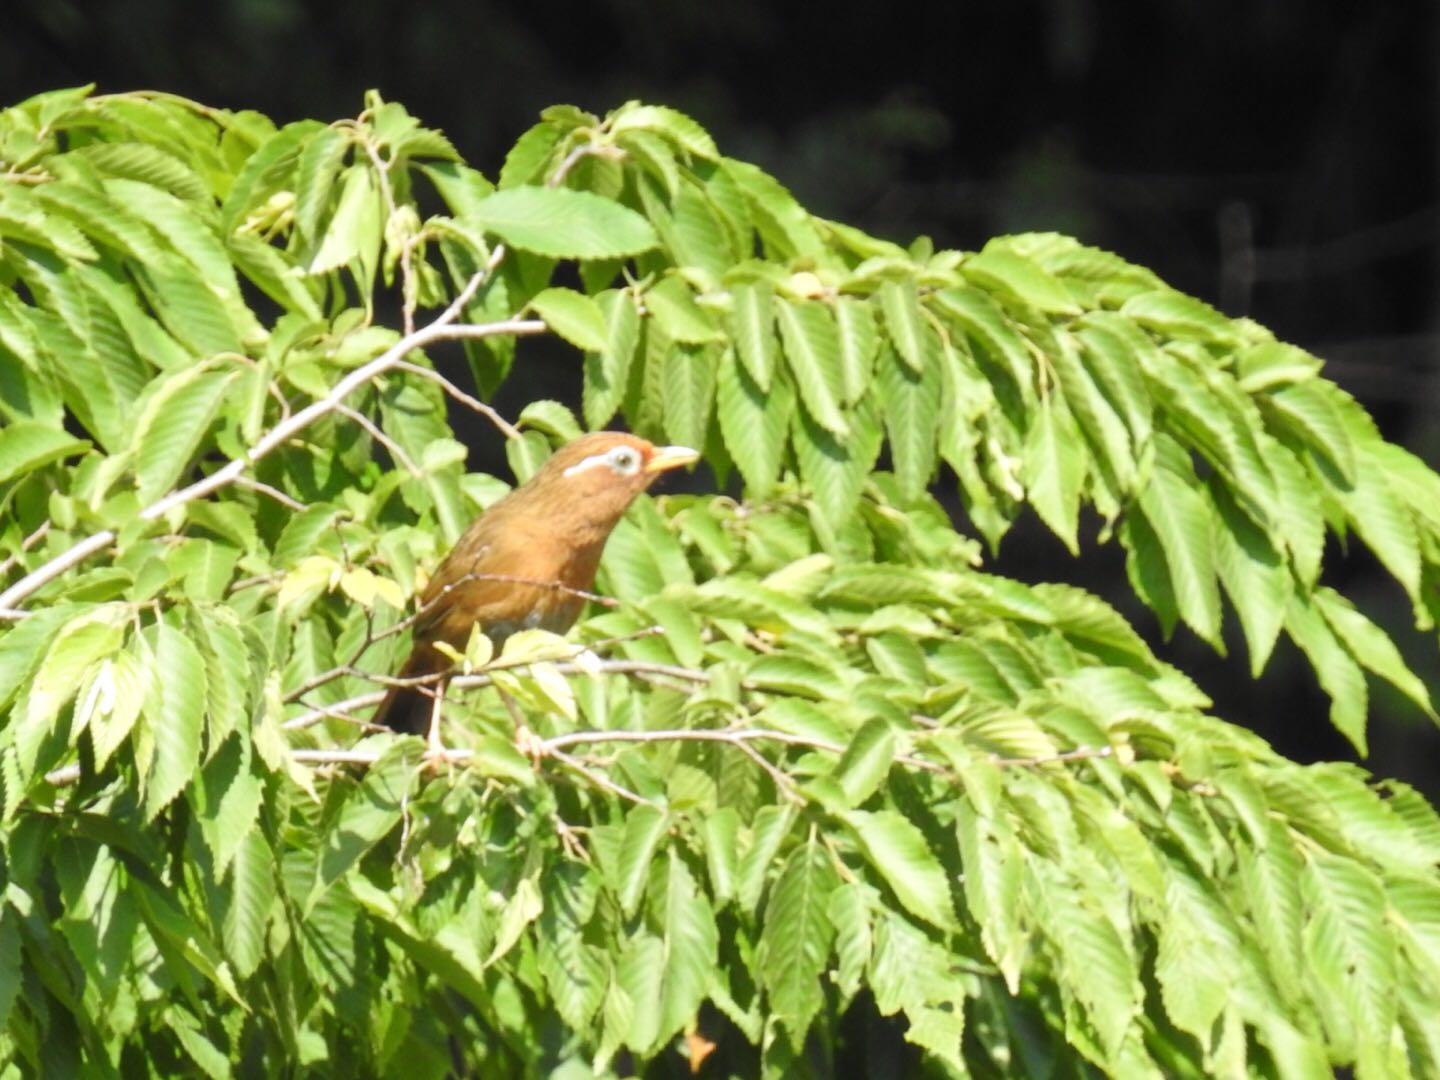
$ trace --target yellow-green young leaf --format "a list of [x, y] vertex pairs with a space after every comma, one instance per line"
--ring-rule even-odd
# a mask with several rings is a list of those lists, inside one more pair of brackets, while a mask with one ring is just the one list
[[359, 264], [361, 281], [370, 282], [377, 267], [382, 234], [383, 208], [380, 194], [368, 163], [350, 166], [340, 181], [340, 192], [334, 212], [327, 223], [317, 250], [306, 268], [306, 272], [312, 275], [324, 274], [353, 263]]
[[955, 929], [957, 925], [951, 901], [949, 882], [943, 867], [929, 848], [921, 831], [899, 812], [888, 810], [870, 812], [850, 809], [837, 815], [852, 831], [865, 858], [895, 894], [906, 910], [941, 930]]
[[775, 374], [768, 393], [757, 384], [737, 360], [733, 351], [728, 351], [720, 357], [716, 373], [717, 413], [721, 434], [728, 452], [754, 495], [764, 497], [779, 476], [795, 406], [795, 393], [787, 376], [782, 373]]
[[839, 344], [841, 399], [847, 404], [854, 404], [868, 391], [879, 343], [879, 335], [873, 305], [854, 297], [840, 296], [835, 299], [833, 309], [839, 337]]
[[343, 159], [352, 142], [351, 133], [337, 128], [328, 127], [316, 132], [305, 141], [299, 155], [295, 177], [295, 225], [301, 240], [308, 244], [317, 243], [320, 237], [320, 219], [335, 188], [335, 178], [339, 173]]
[[1319, 374], [1323, 365], [1319, 359], [1299, 348], [1285, 343], [1272, 341], [1242, 349], [1236, 353], [1235, 368], [1239, 388], [1249, 394], [1256, 394], [1280, 386], [1305, 383]]
[[373, 608], [377, 600], [383, 600], [391, 607], [400, 611], [405, 605], [404, 594], [396, 582], [381, 577], [364, 567], [353, 567], [341, 574], [339, 584], [342, 591], [362, 606], [368, 608]]
[[237, 373], [213, 371], [197, 366], [181, 370], [165, 378], [153, 392], [147, 394], [134, 421], [132, 447], [134, 451], [138, 493], [142, 505], [152, 502], [172, 489], [184, 474], [219, 409], [229, 385]]
[[793, 1047], [798, 1051], [803, 1045], [811, 1023], [825, 1001], [822, 977], [829, 959], [835, 932], [827, 913], [830, 895], [840, 883], [830, 859], [820, 844], [813, 841], [796, 848], [786, 861], [765, 908], [756, 961], [771, 1011], [782, 1022]]
[[1202, 301], [1168, 288], [1142, 293], [1132, 297], [1122, 305], [1119, 313], [1164, 336], [1233, 346], [1240, 344], [1240, 338], [1231, 320]]
[[1006, 294], [1042, 312], [1051, 314], [1078, 315], [1081, 310], [1070, 293], [1060, 281], [1031, 259], [999, 245], [1004, 241], [992, 241], [981, 253], [970, 256], [961, 264], [961, 272], [967, 279], [989, 290]]
[[276, 602], [280, 609], [288, 611], [305, 609], [322, 593], [333, 587], [343, 575], [344, 571], [340, 563], [326, 556], [316, 555], [307, 557], [285, 575], [278, 591]]
[[650, 176], [663, 185], [666, 197], [673, 200], [679, 192], [681, 185], [679, 168], [673, 148], [661, 137], [649, 131], [634, 129], [616, 135], [616, 143]]
[[[494, 234], [516, 248], [554, 258], [602, 259], [628, 257], [648, 250], [660, 242], [652, 226], [639, 214], [616, 202], [590, 192], [525, 184], [498, 191], [478, 201], [459, 221]], [[507, 182], [502, 172], [502, 186]]]
[[616, 136], [637, 129], [657, 132], [688, 153], [710, 160], [718, 160], [719, 154], [712, 138], [700, 124], [684, 113], [669, 107], [637, 104], [632, 102], [617, 110], [610, 119], [610, 131]]
[[31, 420], [12, 420], [4, 429], [0, 429], [0, 484], [4, 482], [85, 450], [91, 445], [88, 441], [74, 438], [61, 428]]
[[90, 666], [109, 657], [121, 648], [126, 618], [124, 604], [106, 604], [81, 613], [67, 622], [54, 637], [30, 684], [23, 709], [15, 721], [13, 737], [22, 775], [28, 782], [43, 741], [51, 734], [60, 709], [73, 698], [81, 687], [82, 677]]
[[1266, 437], [1260, 444], [1268, 466], [1276, 478], [1278, 511], [1272, 536], [1282, 539], [1299, 582], [1312, 587], [1319, 577], [1326, 538], [1326, 523], [1314, 483], [1306, 469], [1294, 455], [1277, 440]]
[[609, 329], [604, 313], [592, 298], [568, 288], [550, 286], [531, 298], [530, 306], [546, 323], [551, 330], [578, 348], [599, 353], [608, 347]]
[[1331, 722], [1364, 755], [1367, 751], [1366, 729], [1368, 712], [1368, 691], [1363, 671], [1336, 636], [1311, 598], [1298, 591], [1292, 597], [1286, 616], [1286, 629], [1308, 658], [1322, 687], [1331, 697]]
[[834, 322], [825, 304], [814, 301], [793, 301], [782, 299], [777, 304], [777, 315], [787, 360], [806, 413], [816, 424], [832, 435], [843, 438], [851, 433], [840, 407], [840, 351], [838, 334]]
[[616, 892], [627, 915], [632, 917], [638, 908], [644, 893], [650, 871], [650, 865], [668, 826], [668, 819], [662, 811], [648, 806], [635, 806], [627, 813], [618, 862], [618, 879], [616, 883]]
[[863, 724], [851, 740], [833, 770], [832, 776], [845, 795], [847, 808], [860, 805], [872, 795], [887, 776], [897, 751], [896, 738], [888, 722], [875, 716]]
[[493, 735], [482, 735], [474, 742], [470, 764], [481, 774], [515, 782], [527, 787], [534, 784], [536, 777], [531, 761], [517, 750], [512, 740]]
[[503, 189], [515, 188], [542, 180], [546, 177], [558, 143], [565, 133], [559, 126], [543, 121], [526, 130], [508, 152], [499, 174], [498, 186]]
[[138, 717], [147, 693], [150, 670], [133, 651], [127, 650], [102, 663], [91, 686], [95, 705], [87, 716], [77, 716], [77, 727], [83, 720], [89, 731], [97, 771], [103, 770], [114, 753], [130, 734]]
[[1080, 358], [1091, 377], [1128, 428], [1137, 450], [1148, 443], [1152, 432], [1154, 405], [1135, 351], [1136, 347], [1153, 348], [1153, 344], [1131, 323], [1111, 313], [1090, 313], [1075, 336], [1081, 347]]
[[1038, 515], [1065, 544], [1072, 554], [1078, 554], [1078, 526], [1080, 491], [1087, 471], [1088, 455], [1074, 418], [1059, 392], [1053, 392], [1032, 416], [1032, 425], [1027, 435], [1022, 471], [1028, 499]]
[[859, 990], [872, 954], [873, 938], [870, 915], [872, 904], [880, 903], [878, 894], [867, 885], [852, 881], [838, 886], [831, 893], [825, 911], [835, 931], [836, 968], [834, 976], [843, 1000], [849, 1001]]
[[625, 291], [605, 291], [597, 297], [597, 303], [607, 320], [606, 345], [596, 352], [587, 353], [584, 366], [583, 409], [586, 423], [592, 430], [601, 428], [614, 415], [625, 395], [640, 339], [640, 318], [632, 293]]
[[731, 290], [733, 307], [729, 317], [735, 351], [755, 385], [763, 393], [769, 393], [776, 350], [774, 302], [773, 289], [764, 281], [736, 285]]
[[1052, 367], [1058, 377], [1065, 401], [1086, 440], [1093, 449], [1096, 466], [1118, 494], [1127, 493], [1136, 487], [1137, 465], [1129, 432], [1125, 424], [1082, 362], [1078, 341], [1067, 333], [1056, 333], [1056, 348], [1049, 358]]
[[935, 343], [932, 330], [922, 310], [913, 278], [902, 281], [887, 281], [879, 287], [878, 296], [885, 321], [887, 334], [896, 352], [913, 374], [922, 375], [930, 366]]
[[1271, 390], [1258, 398], [1269, 416], [1278, 420], [1281, 428], [1297, 436], [1298, 440], [1328, 462], [1346, 485], [1354, 483], [1356, 463], [1355, 450], [1332, 385], [1318, 380], [1284, 385]]
[[206, 680], [203, 660], [198, 650], [185, 634], [163, 621], [148, 628], [142, 639], [149, 647], [147, 659], [149, 670], [147, 692], [141, 713], [143, 728], [154, 746], [153, 759], [146, 779], [145, 814], [147, 820], [152, 819], [172, 801], [192, 779], [199, 761], [204, 722]]
[[1349, 600], [1328, 587], [1322, 587], [1314, 591], [1313, 599], [1317, 608], [1348, 651], [1363, 667], [1388, 681], [1434, 718], [1435, 714], [1426, 685], [1407, 665], [1395, 644], [1385, 632], [1357, 610]]
[[911, 498], [918, 498], [929, 484], [937, 465], [937, 427], [940, 422], [941, 385], [934, 350], [925, 347], [919, 354], [920, 366], [901, 364], [893, 351], [887, 348], [881, 352], [878, 389], [896, 477], [904, 493]]

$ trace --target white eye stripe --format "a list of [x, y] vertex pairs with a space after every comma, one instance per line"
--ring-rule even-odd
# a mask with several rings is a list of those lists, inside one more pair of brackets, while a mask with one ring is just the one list
[[641, 464], [640, 455], [633, 448], [626, 446], [619, 446], [603, 453], [589, 456], [563, 470], [562, 475], [568, 478], [598, 466], [607, 466], [620, 475], [630, 476], [638, 472]]

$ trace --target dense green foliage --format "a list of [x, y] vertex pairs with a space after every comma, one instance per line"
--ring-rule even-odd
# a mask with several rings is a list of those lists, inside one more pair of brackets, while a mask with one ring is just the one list
[[[723, 156], [696, 122], [667, 108], [629, 104], [606, 118], [554, 108], [514, 146], [494, 184], [397, 105], [372, 99], [357, 121], [286, 124], [154, 95], [92, 96], [84, 90], [49, 94], [0, 113], [0, 748], [0, 1056], [14, 1073], [278, 1074], [301, 1063], [343, 1075], [681, 1070], [719, 1040], [705, 1070], [830, 1075], [842, 1016], [864, 990], [940, 1074], [1326, 1076], [1341, 1062], [1372, 1078], [1440, 1073], [1440, 818], [1418, 793], [1344, 765], [1298, 766], [1207, 710], [1208, 698], [1102, 601], [1076, 588], [986, 575], [981, 543], [954, 529], [928, 488], [954, 476], [971, 526], [993, 546], [1027, 504], [1074, 551], [1084, 505], [1126, 549], [1131, 584], [1169, 630], [1181, 622], [1219, 648], [1223, 597], [1234, 605], [1256, 673], [1283, 632], [1310, 658], [1341, 732], [1364, 749], [1369, 674], [1432, 706], [1386, 634], [1321, 579], [1327, 531], [1368, 544], [1432, 627], [1440, 565], [1440, 476], [1392, 444], [1308, 354], [1173, 290], [1142, 268], [1055, 234], [999, 238], [977, 254], [899, 246], [808, 214], [763, 170]], [[449, 694], [448, 759], [362, 722], [405, 650], [407, 598], [501, 481], [468, 473], [445, 406], [481, 403], [437, 376], [423, 348], [459, 339], [481, 398], [526, 359], [516, 339], [548, 331], [575, 347], [587, 428], [622, 419], [640, 434], [701, 447], [717, 477], [741, 479], [745, 497], [663, 495], [640, 501], [610, 541], [598, 588], [613, 599], [575, 632], [588, 649], [535, 632], [492, 657], [477, 643]], [[499, 430], [521, 478], [582, 424], [560, 405], [539, 400]], [[489, 685], [523, 701], [530, 730], [519, 732]]]

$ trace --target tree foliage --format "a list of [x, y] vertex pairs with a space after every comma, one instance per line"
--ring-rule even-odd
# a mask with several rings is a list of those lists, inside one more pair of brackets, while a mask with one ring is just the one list
[[[0, 1053], [12, 1072], [271, 1074], [300, 1066], [357, 1075], [679, 1070], [722, 1044], [707, 1068], [794, 1076], [838, 1072], [840, 1020], [862, 994], [899, 1023], [933, 1074], [1325, 1076], [1342, 1063], [1368, 1078], [1440, 1073], [1440, 819], [1417, 791], [1344, 764], [1297, 765], [1208, 711], [1207, 695], [1093, 594], [985, 574], [982, 543], [953, 527], [931, 487], [956, 482], [969, 527], [993, 548], [1026, 505], [1074, 552], [1085, 507], [1125, 550], [1130, 583], [1169, 633], [1181, 622], [1218, 649], [1228, 600], [1257, 674], [1284, 633], [1312, 662], [1338, 730], [1364, 750], [1370, 678], [1386, 680], [1430, 713], [1430, 697], [1387, 635], [1322, 578], [1328, 535], [1368, 545], [1432, 629], [1440, 564], [1440, 477], [1398, 446], [1301, 350], [1171, 289], [1145, 269], [1056, 234], [1003, 237], [972, 253], [892, 243], [808, 214], [773, 176], [722, 154], [697, 122], [669, 108], [631, 103], [604, 117], [556, 106], [519, 139], [492, 182], [398, 105], [372, 96], [357, 120], [285, 124], [154, 94], [95, 95], [84, 89], [41, 95], [0, 114], [0, 762]], [[522, 479], [557, 441], [620, 418], [640, 434], [695, 446], [744, 497], [667, 495], [637, 503], [606, 549], [599, 604], [573, 643], [529, 632], [492, 657], [477, 640], [449, 694], [448, 757], [362, 723], [402, 655], [416, 585], [503, 481], [467, 472], [446, 399], [492, 418]], [[541, 332], [574, 346], [584, 415], [537, 400], [511, 425], [483, 404]], [[462, 342], [475, 393], [440, 376], [425, 350]], [[524, 703], [519, 731], [491, 685]]]

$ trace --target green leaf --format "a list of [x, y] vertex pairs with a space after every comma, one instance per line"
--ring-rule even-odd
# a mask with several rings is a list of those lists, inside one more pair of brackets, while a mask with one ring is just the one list
[[693, 1025], [716, 969], [718, 933], [709, 901], [697, 890], [695, 881], [679, 852], [672, 848], [669, 855], [667, 881], [660, 917], [664, 964], [660, 1000], [659, 1039], [666, 1039]]
[[825, 305], [818, 302], [781, 300], [776, 309], [786, 357], [806, 412], [813, 421], [833, 435], [843, 438], [849, 434], [849, 427], [840, 409], [840, 359], [838, 334], [833, 320]]
[[896, 477], [906, 497], [918, 499], [933, 478], [937, 463], [936, 431], [940, 422], [941, 386], [933, 350], [927, 348], [920, 354], [921, 367], [900, 364], [893, 352], [887, 349], [881, 353], [878, 387], [882, 410]]
[[841, 399], [848, 404], [858, 401], [869, 389], [875, 360], [879, 346], [879, 335], [873, 305], [854, 297], [840, 296], [835, 299], [833, 307], [839, 338], [839, 346]]
[[1001, 366], [1023, 398], [1030, 398], [1033, 377], [1034, 363], [1025, 342], [999, 307], [988, 295], [972, 288], [943, 290], [934, 294], [933, 300], [943, 313], [955, 321], [968, 336], [980, 344], [985, 353]]
[[551, 330], [579, 349], [602, 353], [608, 346], [610, 330], [605, 314], [592, 298], [567, 288], [552, 287], [543, 290], [530, 300], [530, 306], [546, 323]]
[[606, 341], [604, 347], [586, 355], [584, 368], [583, 409], [587, 425], [593, 430], [601, 428], [614, 415], [625, 395], [640, 339], [640, 317], [632, 294], [628, 291], [608, 291], [597, 297], [597, 303], [606, 319]]
[[768, 393], [752, 380], [731, 350], [720, 357], [716, 375], [717, 411], [720, 429], [727, 450], [753, 494], [761, 497], [769, 491], [779, 477], [795, 406], [795, 394], [787, 377], [776, 374]]
[[145, 820], [153, 820], [192, 780], [199, 761], [204, 723], [206, 680], [203, 661], [199, 651], [185, 634], [164, 622], [158, 622], [148, 629], [143, 639], [150, 647], [148, 656], [149, 680], [145, 699], [141, 712], [142, 730], [154, 744], [154, 756], [146, 779], [145, 802]]
[[1239, 337], [1230, 320], [1213, 308], [1199, 300], [1171, 289], [1158, 289], [1133, 296], [1120, 307], [1120, 314], [1130, 317], [1143, 326], [1164, 336], [1233, 346], [1239, 344]]
[[226, 909], [221, 928], [226, 955], [239, 975], [247, 978], [258, 969], [266, 954], [266, 938], [276, 891], [276, 858], [261, 829], [246, 826], [236, 837], [236, 848], [228, 884]]
[[1188, 468], [1183, 475], [1157, 462], [1149, 485], [1141, 493], [1139, 507], [1159, 540], [1179, 615], [1200, 637], [1222, 652], [1220, 599], [1214, 564], [1212, 518]]
[[176, 372], [151, 386], [155, 388], [143, 397], [138, 417], [134, 419], [132, 448], [137, 456], [135, 466], [138, 494], [142, 505], [149, 504], [170, 491], [184, 474], [218, 412], [236, 372], [208, 371], [199, 365]]
[[17, 420], [0, 429], [0, 484], [87, 449], [91, 443], [72, 437], [62, 429], [32, 420]]
[[610, 122], [610, 132], [617, 136], [624, 132], [636, 129], [653, 131], [662, 135], [690, 154], [709, 160], [718, 160], [719, 153], [712, 138], [699, 123], [680, 111], [668, 107], [630, 103], [613, 113]]
[[1060, 281], [1036, 263], [1021, 255], [998, 245], [1004, 241], [992, 241], [981, 253], [967, 257], [961, 265], [961, 271], [967, 279], [987, 289], [1005, 294], [1046, 314], [1079, 315], [1081, 310], [1070, 293]]
[[1351, 602], [1332, 589], [1321, 587], [1312, 594], [1316, 606], [1347, 651], [1365, 668], [1388, 681], [1423, 709], [1432, 719], [1436, 717], [1426, 685], [1408, 666], [1390, 637], [1355, 608]]
[[795, 822], [795, 811], [791, 805], [766, 805], [758, 810], [751, 825], [749, 844], [740, 857], [737, 899], [742, 911], [752, 915], [759, 903], [779, 848]]
[[1297, 591], [1292, 597], [1286, 616], [1286, 629], [1308, 658], [1321, 684], [1332, 700], [1330, 718], [1335, 727], [1346, 736], [1362, 755], [1367, 751], [1366, 727], [1368, 711], [1368, 692], [1363, 671], [1335, 635], [1312, 599]]
[[393, 740], [369, 768], [360, 782], [350, 787], [336, 817], [324, 836], [323, 848], [316, 864], [316, 877], [306, 902], [306, 907], [313, 907], [328, 888], [348, 872], [375, 845], [399, 824], [419, 775], [418, 766], [422, 750], [419, 740], [406, 738]]
[[771, 374], [774, 368], [776, 350], [774, 300], [773, 290], [765, 282], [735, 285], [731, 290], [733, 305], [730, 322], [735, 351], [755, 385], [765, 394], [771, 390]]
[[1254, 524], [1237, 506], [1227, 486], [1213, 476], [1206, 482], [1210, 505], [1215, 516], [1215, 561], [1220, 581], [1236, 610], [1248, 645], [1252, 677], [1258, 678], [1265, 667], [1283, 625], [1294, 581], [1292, 574], [1264, 531]]
[[858, 417], [853, 436], [843, 440], [819, 425], [806, 410], [796, 410], [792, 439], [802, 478], [832, 528], [845, 523], [855, 508], [880, 451], [882, 439], [879, 426], [870, 415]]
[[479, 201], [460, 221], [495, 234], [516, 248], [555, 258], [599, 259], [630, 257], [655, 247], [660, 241], [651, 225], [635, 211], [593, 193], [560, 188], [537, 187], [529, 184], [498, 191]]
[[924, 836], [916, 826], [896, 811], [886, 810], [871, 812], [850, 809], [837, 815], [853, 832], [865, 858], [894, 892], [904, 908], [937, 928], [951, 930], [957, 927], [946, 873], [926, 843]]
[[913, 278], [902, 282], [890, 281], [881, 285], [877, 293], [884, 316], [887, 334], [897, 353], [913, 374], [921, 375], [930, 367], [935, 345], [933, 333], [922, 310]]
[[831, 774], [845, 795], [847, 808], [855, 807], [865, 802], [886, 779], [897, 753], [897, 742], [888, 722], [875, 716], [864, 723], [852, 738]]
[[663, 278], [644, 294], [643, 300], [649, 313], [653, 316], [669, 340], [691, 344], [704, 344], [721, 340], [723, 336], [699, 306], [690, 288], [681, 277], [673, 275]]
[[797, 1051], [802, 1047], [812, 1021], [825, 1002], [822, 979], [835, 933], [827, 913], [830, 896], [840, 881], [822, 845], [812, 841], [797, 848], [787, 859], [766, 906], [757, 953], [759, 975], [766, 992], [772, 1013], [784, 1024], [792, 1045]]
[[1079, 429], [1063, 398], [1057, 392], [1041, 402], [1028, 433], [1021, 476], [1027, 488], [1027, 498], [1041, 519], [1065, 544], [1072, 554], [1079, 553], [1078, 536], [1080, 491], [1087, 469], [1087, 462]]
[[369, 164], [355, 164], [347, 170], [340, 182], [340, 192], [334, 212], [327, 223], [318, 247], [305, 269], [310, 275], [321, 275], [352, 264], [359, 266], [361, 280], [368, 284], [377, 268], [384, 218], [381, 196]]
[[23, 779], [27, 780], [36, 763], [42, 742], [53, 732], [56, 719], [63, 706], [76, 696], [84, 674], [92, 665], [114, 654], [122, 646], [126, 618], [123, 605], [106, 604], [81, 612], [65, 623], [55, 635], [30, 682], [23, 710], [14, 721], [13, 736]]
[[636, 806], [627, 814], [622, 845], [620, 850], [616, 890], [626, 915], [634, 915], [644, 894], [652, 860], [669, 825], [666, 815], [662, 811], [646, 806]]

